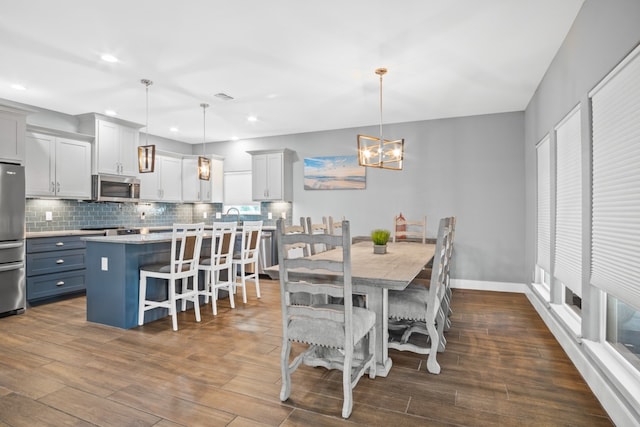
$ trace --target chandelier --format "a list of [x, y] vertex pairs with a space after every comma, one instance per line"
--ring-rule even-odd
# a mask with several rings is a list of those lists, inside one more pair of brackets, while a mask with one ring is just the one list
[[359, 165], [363, 166], [397, 170], [402, 170], [403, 166], [403, 155], [404, 139], [392, 140], [387, 140], [383, 138], [382, 101], [382, 89], [383, 77], [387, 72], [387, 68], [379, 68], [374, 71], [379, 76], [380, 86], [380, 92], [379, 96], [380, 102], [380, 135], [377, 137], [359, 134], [357, 135], [358, 147], [358, 157]]

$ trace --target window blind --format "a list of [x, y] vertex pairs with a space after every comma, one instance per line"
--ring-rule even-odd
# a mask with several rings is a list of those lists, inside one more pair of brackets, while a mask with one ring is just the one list
[[550, 264], [551, 258], [550, 254], [551, 240], [551, 214], [550, 210], [551, 206], [550, 169], [550, 140], [548, 135], [539, 144], [537, 148], [537, 265], [546, 271], [550, 272]]
[[590, 93], [592, 104], [593, 150], [592, 248], [591, 283], [626, 303], [640, 310], [640, 57], [639, 47], [610, 73], [605, 80]]
[[582, 297], [582, 200], [581, 133], [580, 110], [576, 108], [556, 127], [556, 213], [555, 254], [554, 275], [560, 280], [575, 294]]

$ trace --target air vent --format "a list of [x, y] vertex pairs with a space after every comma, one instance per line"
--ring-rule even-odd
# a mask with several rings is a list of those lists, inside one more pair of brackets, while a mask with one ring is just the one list
[[224, 93], [218, 93], [214, 95], [215, 97], [225, 101], [233, 100], [234, 98]]

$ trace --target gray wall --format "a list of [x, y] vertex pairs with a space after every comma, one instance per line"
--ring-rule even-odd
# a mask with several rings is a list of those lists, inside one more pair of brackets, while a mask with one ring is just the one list
[[525, 112], [526, 212], [526, 267], [530, 280], [535, 265], [536, 225], [536, 160], [535, 145], [574, 107], [580, 103], [585, 111], [589, 108], [587, 101], [587, 94], [602, 78], [640, 42], [640, 0], [587, 0], [583, 6], [563, 44], [556, 55]]
[[225, 171], [251, 169], [251, 159], [246, 150], [288, 147], [296, 152], [296, 160], [293, 167], [294, 185], [293, 217], [310, 216], [317, 222], [324, 215], [350, 219], [353, 235], [368, 235], [373, 228], [392, 228], [393, 216], [401, 212], [410, 220], [427, 214], [428, 236], [435, 236], [438, 218], [455, 214], [458, 218], [454, 263], [452, 276], [457, 279], [525, 283], [524, 252], [524, 114], [519, 112], [501, 114], [384, 125], [385, 135], [390, 138], [405, 138], [405, 165], [402, 171], [367, 169], [366, 190], [303, 190], [303, 159], [307, 157], [356, 154], [356, 134], [361, 133], [376, 135], [379, 131], [377, 126], [355, 129], [346, 129], [210, 144], [210, 151], [225, 157]]

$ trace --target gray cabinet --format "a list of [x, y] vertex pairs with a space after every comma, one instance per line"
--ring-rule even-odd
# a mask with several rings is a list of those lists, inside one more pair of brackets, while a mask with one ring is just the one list
[[44, 237], [27, 239], [26, 251], [27, 255], [26, 263], [27, 279], [26, 283], [27, 295], [27, 300], [34, 301], [54, 297], [85, 290], [87, 277], [85, 266], [86, 251], [83, 236]]

